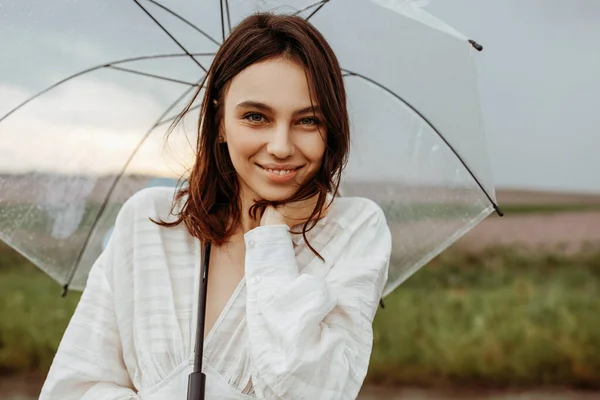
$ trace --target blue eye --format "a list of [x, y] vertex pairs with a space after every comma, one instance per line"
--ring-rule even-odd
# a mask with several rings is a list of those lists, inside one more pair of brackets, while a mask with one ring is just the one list
[[265, 119], [263, 115], [256, 113], [251, 113], [244, 116], [244, 119], [248, 120], [250, 122], [255, 123], [259, 123], [264, 121]]
[[304, 125], [318, 125], [320, 124], [320, 120], [318, 118], [314, 117], [305, 117], [300, 120], [300, 123]]

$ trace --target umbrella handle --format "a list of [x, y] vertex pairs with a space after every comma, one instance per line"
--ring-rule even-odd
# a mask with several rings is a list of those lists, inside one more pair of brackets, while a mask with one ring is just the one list
[[192, 372], [189, 376], [188, 383], [188, 387], [187, 400], [205, 400], [205, 381], [206, 377], [204, 373], [200, 372]]
[[188, 391], [187, 400], [205, 400], [205, 375], [202, 370], [204, 339], [206, 308], [207, 291], [208, 287], [208, 274], [210, 258], [211, 243], [206, 242], [203, 247], [203, 252], [202, 263], [200, 273], [200, 291], [198, 295], [198, 309], [194, 356], [194, 365], [193, 372], [189, 374], [188, 385]]

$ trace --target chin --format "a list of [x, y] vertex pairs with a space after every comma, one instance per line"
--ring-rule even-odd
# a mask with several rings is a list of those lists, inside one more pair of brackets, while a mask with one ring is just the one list
[[289, 188], [256, 188], [258, 189], [253, 191], [262, 199], [268, 201], [282, 201], [287, 199], [294, 195], [296, 191]]

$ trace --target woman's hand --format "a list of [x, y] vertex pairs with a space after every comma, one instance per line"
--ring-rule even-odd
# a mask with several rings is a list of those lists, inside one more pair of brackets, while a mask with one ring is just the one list
[[[269, 225], [275, 225], [284, 224], [291, 228], [304, 223], [309, 220], [313, 211], [316, 206], [318, 195], [316, 195], [309, 199], [297, 202], [282, 205], [276, 208], [272, 206], [267, 207], [260, 222], [260, 226]], [[323, 209], [321, 217], [325, 216], [327, 213], [327, 209]], [[327, 200], [324, 205], [327, 206]]]

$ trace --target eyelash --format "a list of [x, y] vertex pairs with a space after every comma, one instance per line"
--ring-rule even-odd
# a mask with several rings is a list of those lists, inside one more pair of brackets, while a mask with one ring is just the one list
[[[266, 120], [266, 118], [264, 115], [257, 113], [249, 113], [244, 116], [243, 119], [247, 120], [251, 123], [256, 124], [263, 122], [264, 121], [254, 121], [250, 119], [251, 117], [258, 116]], [[308, 125], [312, 125], [317, 126], [321, 124], [321, 122], [319, 118], [313, 117], [305, 117], [300, 120], [301, 121], [306, 120], [310, 120], [312, 123]]]
[[247, 120], [250, 122], [255, 124], [258, 123], [263, 122], [261, 121], [256, 121], [251, 119], [251, 117], [258, 116], [266, 120], [266, 119], [262, 114], [254, 113], [249, 113], [244, 116], [243, 119]]

